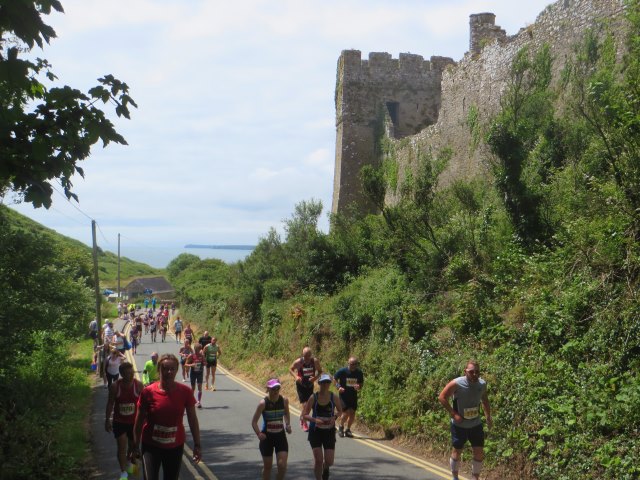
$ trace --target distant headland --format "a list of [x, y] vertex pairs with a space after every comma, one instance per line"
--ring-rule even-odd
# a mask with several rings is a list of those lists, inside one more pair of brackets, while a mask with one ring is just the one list
[[190, 244], [184, 246], [185, 249], [190, 248], [215, 249], [226, 250], [251, 250], [255, 249], [255, 245], [212, 245]]

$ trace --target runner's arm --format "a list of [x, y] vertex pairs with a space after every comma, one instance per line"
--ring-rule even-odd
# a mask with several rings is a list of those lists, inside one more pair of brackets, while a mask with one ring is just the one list
[[452, 397], [458, 387], [458, 386], [455, 380], [452, 380], [446, 385], [439, 395], [438, 399], [440, 403], [454, 420], [458, 423], [462, 422], [462, 418], [459, 413], [454, 410], [450, 402], [449, 403], [449, 398]]
[[315, 399], [314, 395], [313, 395], [305, 402], [301, 416], [302, 419], [313, 422], [315, 421], [315, 418], [312, 416], [310, 414], [312, 410]]
[[263, 398], [258, 405], [256, 411], [253, 416], [251, 424], [254, 431], [260, 440], [262, 440], [266, 437], [264, 433], [260, 431], [260, 429], [258, 425], [258, 421], [263, 412], [265, 407], [265, 402]]
[[145, 407], [141, 405], [138, 405], [134, 426], [133, 437], [133, 449], [134, 453], [139, 454], [139, 448], [141, 440], [142, 428], [147, 416], [147, 412]]
[[115, 382], [109, 387], [108, 398], [105, 413], [105, 429], [108, 433], [112, 431], [112, 427], [111, 418], [113, 411], [115, 403], [116, 391], [115, 389], [117, 388]]
[[293, 362], [289, 369], [289, 370], [290, 373], [297, 382], [299, 380], [298, 371], [298, 365], [299, 359]]
[[187, 418], [189, 426], [193, 439], [194, 443], [193, 452], [193, 462], [198, 463], [201, 458], [201, 443], [200, 435], [199, 424], [194, 405], [191, 405], [186, 407]]
[[290, 411], [289, 406], [289, 402], [287, 398], [284, 398], [284, 415], [285, 427], [286, 431], [290, 434], [292, 429], [291, 430]]

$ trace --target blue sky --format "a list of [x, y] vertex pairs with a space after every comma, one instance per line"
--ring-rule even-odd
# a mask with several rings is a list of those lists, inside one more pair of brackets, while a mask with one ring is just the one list
[[100, 226], [100, 247], [114, 251], [118, 233], [139, 245], [230, 244], [254, 244], [273, 227], [282, 232], [282, 220], [290, 217], [296, 203], [314, 198], [325, 205], [320, 227], [326, 231], [331, 204], [335, 152], [334, 95], [337, 58], [343, 49], [359, 49], [365, 59], [370, 51], [384, 51], [396, 58], [400, 52], [448, 56], [459, 61], [469, 47], [468, 21], [470, 13], [494, 12], [497, 23], [511, 35], [532, 22], [550, 1], [463, 0], [240, 0], [233, 2], [194, 0], [62, 0], [66, 14], [52, 14], [48, 20], [59, 36], [35, 55], [48, 59], [61, 82], [86, 91], [103, 75], [110, 72], [130, 86], [130, 93], [139, 105], [129, 121], [110, 116], [130, 146], [95, 147], [92, 156], [81, 164], [86, 177], [73, 179], [81, 212], [56, 193], [52, 209], [34, 209], [29, 205], [11, 205], [18, 211], [63, 234], [91, 244], [90, 216]]

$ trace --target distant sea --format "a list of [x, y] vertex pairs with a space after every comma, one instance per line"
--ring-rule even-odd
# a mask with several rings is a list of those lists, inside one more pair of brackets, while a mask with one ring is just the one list
[[151, 247], [153, 246], [143, 247], [137, 246], [121, 246], [121, 256], [129, 258], [136, 261], [144, 263], [156, 268], [165, 268], [169, 262], [181, 254], [186, 253], [195, 255], [203, 259], [212, 258], [216, 258], [228, 263], [234, 263], [240, 260], [244, 260], [253, 251], [253, 247], [244, 247], [245, 249], [240, 249], [236, 246], [227, 246], [230, 248], [224, 248], [224, 246], [213, 248], [185, 248], [181, 246]]

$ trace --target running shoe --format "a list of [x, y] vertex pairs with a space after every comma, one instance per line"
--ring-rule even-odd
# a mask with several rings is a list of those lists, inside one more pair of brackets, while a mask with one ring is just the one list
[[340, 426], [338, 430], [338, 433], [339, 437], [343, 438], [345, 435], [343, 426]]
[[207, 385], [205, 385], [204, 390], [209, 390], [209, 386]]
[[353, 438], [353, 435], [350, 429], [346, 429], [344, 433], [344, 436], [351, 438]]
[[121, 472], [119, 479], [120, 480], [128, 480], [128, 475], [126, 471], [125, 472]]
[[211, 391], [216, 391], [216, 387], [214, 385], [211, 387]]

